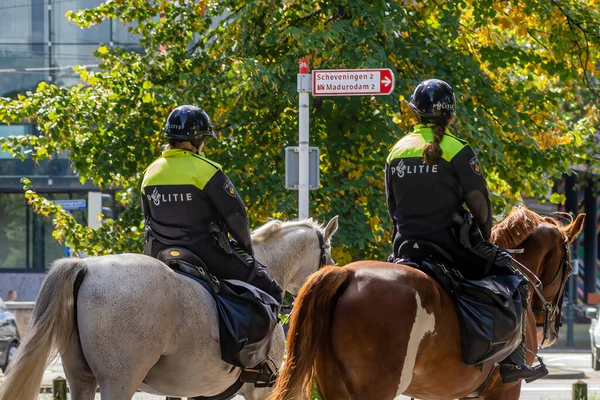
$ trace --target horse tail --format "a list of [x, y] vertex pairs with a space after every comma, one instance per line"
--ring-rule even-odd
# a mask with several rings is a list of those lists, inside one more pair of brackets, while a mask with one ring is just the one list
[[88, 270], [85, 260], [70, 258], [64, 258], [54, 262], [39, 292], [29, 325], [28, 331], [20, 345], [16, 357], [10, 367], [6, 380], [0, 387], [0, 400], [34, 400], [38, 398], [40, 385], [45, 368], [73, 339], [77, 331], [75, 308], [76, 294]]
[[355, 273], [349, 269], [337, 267], [325, 267], [310, 276], [299, 292], [294, 304], [288, 335], [288, 352], [284, 367], [278, 379], [274, 393], [270, 396], [268, 400], [288, 400], [302, 398], [309, 399], [314, 373], [314, 361], [318, 350], [328, 346], [328, 341], [331, 323], [335, 307], [340, 296]]

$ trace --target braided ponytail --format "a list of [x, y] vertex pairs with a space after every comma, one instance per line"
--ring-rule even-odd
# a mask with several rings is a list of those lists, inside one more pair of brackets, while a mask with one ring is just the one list
[[422, 154], [423, 158], [423, 162], [427, 165], [433, 165], [441, 158], [442, 154], [442, 150], [440, 146], [446, 127], [447, 123], [440, 124], [437, 125], [432, 128], [434, 136], [434, 141], [428, 143], [423, 150]]

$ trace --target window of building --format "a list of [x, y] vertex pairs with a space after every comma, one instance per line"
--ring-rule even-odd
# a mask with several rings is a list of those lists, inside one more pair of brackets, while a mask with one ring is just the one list
[[[61, 86], [72, 86], [80, 83], [79, 76], [73, 72], [72, 66], [97, 64], [98, 60], [92, 55], [100, 43], [111, 43], [133, 51], [142, 51], [138, 45], [138, 38], [128, 32], [126, 25], [119, 21], [106, 21], [88, 29], [82, 29], [65, 19], [66, 11], [92, 8], [101, 4], [104, 0], [0, 0], [0, 96], [13, 98], [28, 91], [34, 91], [39, 83], [45, 81]], [[21, 177], [29, 177], [36, 189], [52, 200], [86, 198], [88, 190], [97, 190], [91, 182], [81, 183], [70, 167], [65, 154], [55, 155], [52, 160], [36, 162], [29, 158], [23, 162], [0, 150], [0, 272], [9, 270], [43, 272], [53, 260], [65, 255], [65, 246], [59, 243], [52, 237], [53, 227], [51, 219], [34, 214], [23, 196]], [[0, 125], [0, 137], [29, 134], [37, 131], [33, 125]], [[85, 224], [87, 220], [87, 210], [75, 210], [71, 212], [79, 223]]]
[[48, 12], [45, 0], [2, 0], [0, 3], [0, 25], [2, 28], [2, 33], [0, 36], [0, 44], [4, 43], [9, 44], [25, 43], [30, 44], [46, 44], [48, 40]]
[[[0, 138], [7, 138], [10, 136], [20, 136], [28, 134], [31, 132], [31, 125], [0, 125]], [[13, 158], [11, 154], [7, 152], [2, 152], [0, 149], [0, 159], [11, 159]]]
[[[98, 60], [94, 57], [94, 51], [98, 48], [98, 44], [88, 45], [65, 45], [57, 44], [52, 46], [53, 50], [51, 56], [51, 66], [60, 68], [55, 71], [51, 71], [52, 81], [55, 85], [70, 87], [81, 83], [79, 76], [71, 67], [77, 65], [93, 65], [98, 64]], [[90, 69], [96, 70], [94, 67]]]
[[133, 45], [137, 46], [139, 41], [139, 35], [134, 35], [129, 32], [128, 28], [133, 25], [129, 24], [126, 24], [119, 20], [117, 20], [112, 22], [112, 41], [117, 45], [124, 47], [123, 45]]
[[[33, 212], [22, 193], [0, 193], [0, 270], [7, 270], [39, 272], [44, 272], [53, 261], [64, 256], [66, 252], [65, 244], [60, 243], [51, 235], [54, 230], [52, 219], [44, 217]], [[44, 196], [50, 199], [55, 200], [86, 198], [87, 193], [51, 193]], [[70, 212], [79, 223], [85, 224], [87, 217], [87, 210], [74, 210]]]
[[70, 66], [78, 65], [91, 65], [99, 63], [93, 54], [98, 45], [111, 43], [135, 51], [142, 51], [138, 46], [138, 36], [130, 34], [128, 30], [129, 24], [125, 24], [119, 20], [107, 20], [96, 26], [83, 29], [68, 21], [65, 16], [67, 11], [93, 8], [101, 4], [103, 0], [49, 0], [52, 7], [48, 10], [48, 0], [2, 0], [0, 7], [0, 26], [2, 30], [0, 37], [0, 96], [16, 98], [17, 94], [33, 91], [41, 81], [51, 82], [60, 86], [72, 86], [81, 82]]
[[23, 93], [27, 91], [34, 91], [38, 84], [43, 81], [47, 81], [49, 76], [48, 70], [43, 70], [49, 66], [48, 53], [48, 49], [47, 45], [35, 44], [0, 44], [0, 96], [16, 98], [17, 93]]
[[0, 194], [0, 269], [8, 269], [25, 268], [28, 262], [27, 243], [27, 218], [28, 209], [26, 200], [22, 194]]
[[82, 9], [88, 9], [96, 7], [102, 3], [102, 0], [73, 0], [69, 1], [53, 1], [52, 10], [52, 17], [50, 29], [51, 35], [50, 39], [53, 43], [60, 44], [86, 44], [109, 43], [110, 39], [110, 21], [104, 21], [98, 25], [83, 29], [75, 24], [68, 21], [65, 15], [68, 11], [76, 11]]

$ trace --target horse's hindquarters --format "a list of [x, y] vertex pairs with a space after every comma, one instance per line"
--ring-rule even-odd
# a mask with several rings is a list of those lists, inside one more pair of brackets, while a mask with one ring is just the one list
[[185, 396], [211, 395], [220, 393], [234, 383], [238, 375], [237, 371], [230, 373], [230, 366], [220, 360], [220, 350], [216, 309], [212, 297], [198, 284], [192, 280], [175, 274], [158, 261], [145, 256], [135, 255], [121, 255], [90, 259], [89, 266], [90, 271], [79, 292], [77, 318], [83, 352], [101, 387], [123, 385], [138, 388], [144, 383], [144, 389], [157, 394]]
[[347, 387], [352, 388], [351, 399], [392, 399], [403, 393], [408, 393], [417, 398], [454, 398], [469, 394], [483, 382], [486, 376], [474, 368], [463, 364], [460, 357], [460, 336], [454, 306], [449, 297], [426, 275], [410, 267], [373, 262], [367, 266], [363, 263], [357, 265], [355, 278], [341, 297], [335, 310], [332, 333], [332, 349], [340, 372]]

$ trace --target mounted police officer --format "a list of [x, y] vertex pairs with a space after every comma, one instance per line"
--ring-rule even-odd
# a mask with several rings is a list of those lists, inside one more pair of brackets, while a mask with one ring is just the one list
[[[155, 257], [163, 250], [176, 246], [190, 251], [202, 260], [211, 274], [220, 279], [232, 279], [246, 282], [262, 290], [281, 303], [283, 296], [282, 288], [267, 275], [266, 269], [255, 260], [245, 206], [234, 186], [218, 164], [205, 157], [202, 152], [207, 137], [218, 139], [208, 115], [199, 107], [184, 105], [174, 109], [167, 118], [165, 132], [168, 142], [161, 156], [146, 169], [142, 184], [142, 206], [145, 219], [145, 239], [144, 254]], [[222, 358], [226, 361], [244, 368], [240, 380], [253, 383], [257, 386], [271, 385], [275, 376], [272, 367], [265, 361], [256, 366], [239, 364], [234, 349], [227, 349], [227, 355], [222, 351]], [[249, 351], [268, 351], [268, 348], [250, 348]], [[270, 333], [266, 339], [270, 342]]]
[[[491, 205], [486, 182], [477, 156], [467, 142], [452, 135], [448, 130], [455, 117], [455, 98], [452, 87], [442, 80], [432, 79], [421, 82], [416, 88], [409, 104], [414, 112], [419, 123], [415, 126], [413, 132], [400, 139], [391, 150], [385, 166], [385, 184], [388, 210], [394, 226], [393, 237], [394, 256], [400, 259], [399, 248], [408, 239], [419, 239], [431, 242], [441, 247], [457, 262], [456, 267], [464, 266], [460, 271], [467, 277], [481, 277], [491, 265], [507, 266], [511, 262], [508, 254], [487, 242], [490, 237], [493, 223]], [[499, 365], [505, 383], [521, 379], [536, 379], [548, 374], [544, 366], [530, 367], [525, 363], [524, 343]], [[471, 213], [464, 209], [465, 203]]]
[[204, 142], [207, 137], [217, 138], [209, 116], [200, 108], [188, 105], [176, 107], [169, 115], [166, 123], [165, 134], [168, 144], [160, 157], [146, 169], [142, 185], [142, 206], [145, 219], [146, 239], [144, 253], [155, 258], [161, 250], [171, 246], [180, 246], [192, 251], [204, 261], [212, 274], [220, 279], [235, 279], [248, 282], [269, 294], [281, 304], [283, 295], [281, 287], [267, 275], [266, 271], [254, 258], [245, 206], [234, 186], [220, 166], [203, 155]]

